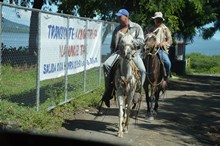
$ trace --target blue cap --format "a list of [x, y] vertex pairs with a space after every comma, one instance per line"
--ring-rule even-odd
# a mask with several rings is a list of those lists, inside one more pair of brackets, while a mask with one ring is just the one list
[[114, 14], [119, 17], [123, 15], [129, 16], [129, 12], [125, 9], [121, 9], [117, 12], [119, 13]]

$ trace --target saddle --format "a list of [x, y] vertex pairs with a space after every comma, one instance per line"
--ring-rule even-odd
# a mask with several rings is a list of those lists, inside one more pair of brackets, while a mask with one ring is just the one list
[[[160, 63], [160, 65], [162, 68], [161, 73], [163, 76], [163, 78], [167, 77], [165, 66], [163, 60], [160, 56], [158, 52], [157, 54], [156, 54], [159, 59]], [[146, 50], [146, 51], [145, 55], [149, 53], [150, 50]], [[145, 56], [144, 55], [144, 57], [145, 57]]]
[[[115, 73], [120, 64], [119, 65], [120, 59], [120, 57], [113, 66], [112, 69], [112, 73], [110, 77], [111, 84], [113, 87], [113, 89], [111, 93], [112, 93], [111, 96], [112, 96], [111, 99], [114, 97], [115, 97], [115, 92], [116, 90], [114, 82]], [[133, 72], [134, 70], [134, 75], [137, 81], [136, 91], [139, 91], [141, 87], [141, 77], [140, 79], [141, 75], [140, 72], [138, 68], [134, 62], [132, 61], [131, 63], [132, 67]]]

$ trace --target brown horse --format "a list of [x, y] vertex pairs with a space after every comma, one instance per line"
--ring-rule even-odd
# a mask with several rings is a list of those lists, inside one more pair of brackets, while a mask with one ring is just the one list
[[147, 110], [147, 115], [151, 121], [152, 120], [154, 119], [154, 115], [157, 114], [158, 106], [159, 108], [158, 102], [161, 91], [165, 92], [165, 87], [162, 86], [164, 69], [163, 65], [158, 53], [159, 49], [156, 44], [156, 38], [155, 34], [151, 33], [152, 34], [148, 34], [145, 40], [145, 46], [143, 54], [143, 60], [146, 70], [147, 73], [146, 78], [144, 85], [144, 89], [146, 94]]

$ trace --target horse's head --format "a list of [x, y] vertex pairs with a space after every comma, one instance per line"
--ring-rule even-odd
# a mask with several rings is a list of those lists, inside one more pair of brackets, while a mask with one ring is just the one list
[[133, 43], [133, 36], [127, 33], [126, 34], [122, 34], [122, 36], [119, 43], [119, 49], [121, 57], [129, 59], [131, 59], [134, 52], [132, 50], [136, 49], [135, 48], [134, 44]]
[[150, 53], [151, 51], [151, 54], [154, 50], [155, 51], [157, 45], [156, 36], [154, 33], [150, 33], [146, 35], [145, 42], [145, 49], [148, 49]]

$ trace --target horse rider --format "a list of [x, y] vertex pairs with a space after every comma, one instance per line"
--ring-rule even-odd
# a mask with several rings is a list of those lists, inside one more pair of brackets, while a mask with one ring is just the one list
[[167, 83], [166, 83], [168, 76], [169, 78], [171, 66], [171, 62], [168, 55], [169, 53], [169, 48], [172, 44], [173, 43], [172, 39], [171, 32], [168, 27], [164, 24], [165, 18], [164, 20], [162, 12], [155, 12], [154, 16], [152, 18], [154, 21], [154, 26], [151, 27], [146, 30], [147, 32], [145, 33], [154, 33], [156, 35], [157, 47], [159, 47], [160, 48], [159, 53], [159, 55], [163, 61], [163, 63], [165, 67], [164, 79], [163, 86], [166, 87]]
[[133, 58], [134, 63], [136, 64], [140, 72], [141, 76], [141, 82], [142, 86], [139, 88], [138, 92], [141, 94], [142, 87], [145, 80], [146, 74], [145, 66], [144, 65], [142, 59], [140, 55], [141, 49], [143, 48], [144, 44], [144, 34], [142, 29], [140, 25], [136, 23], [131, 21], [129, 18], [129, 12], [125, 9], [120, 9], [116, 15], [120, 25], [116, 27], [112, 34], [112, 38], [110, 46], [111, 50], [111, 56], [104, 62], [103, 67], [105, 79], [105, 91], [103, 96], [102, 99], [107, 107], [110, 107], [110, 99], [113, 99], [112, 94], [114, 87], [113, 82], [115, 70], [113, 69], [112, 69], [114, 65], [120, 56], [118, 47], [119, 47], [120, 38], [122, 37], [122, 33], [127, 33], [131, 34], [134, 38], [134, 42], [133, 43], [137, 50]]

